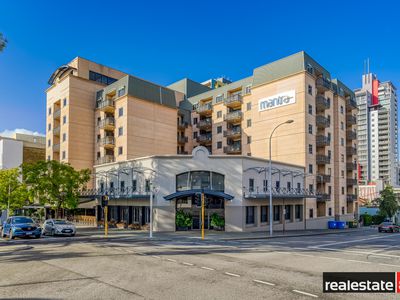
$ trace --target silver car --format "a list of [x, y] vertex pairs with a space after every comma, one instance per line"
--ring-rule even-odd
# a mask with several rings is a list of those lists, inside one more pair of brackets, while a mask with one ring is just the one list
[[44, 222], [43, 227], [43, 235], [53, 235], [51, 236], [60, 235], [64, 235], [75, 236], [76, 232], [76, 228], [75, 225], [65, 220], [61, 219], [49, 219]]

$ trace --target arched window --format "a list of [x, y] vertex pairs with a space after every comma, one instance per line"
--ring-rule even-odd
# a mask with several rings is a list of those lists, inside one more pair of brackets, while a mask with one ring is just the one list
[[190, 171], [192, 172], [187, 172], [180, 174], [176, 175], [176, 190], [181, 191], [195, 189], [206, 189], [218, 191], [224, 191], [224, 175], [215, 172], [205, 171]]

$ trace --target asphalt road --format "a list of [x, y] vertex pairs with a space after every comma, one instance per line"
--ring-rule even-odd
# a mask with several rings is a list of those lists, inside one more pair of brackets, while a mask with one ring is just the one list
[[129, 236], [107, 239], [84, 236], [71, 238], [61, 237], [48, 237], [38, 240], [0, 240], [0, 298], [73, 299], [289, 299], [396, 299], [396, 295], [370, 294], [322, 294], [322, 272], [327, 271], [350, 272], [373, 271], [400, 271], [400, 234], [380, 233], [373, 229], [357, 232], [301, 237], [233, 241], [215, 240], [204, 241], [180, 237], [176, 239], [150, 241]]

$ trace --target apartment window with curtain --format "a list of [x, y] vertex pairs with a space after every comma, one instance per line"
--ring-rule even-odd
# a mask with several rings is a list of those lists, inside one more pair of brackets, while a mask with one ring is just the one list
[[120, 107], [118, 110], [118, 115], [119, 117], [123, 116], [123, 107]]
[[246, 206], [246, 224], [248, 224], [250, 225], [255, 223], [255, 207], [253, 206]]
[[251, 109], [251, 102], [248, 102], [246, 105], [247, 112], [248, 111], [252, 110]]

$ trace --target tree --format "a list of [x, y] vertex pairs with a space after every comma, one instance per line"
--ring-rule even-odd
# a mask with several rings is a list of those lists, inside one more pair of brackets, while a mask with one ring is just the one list
[[77, 207], [80, 193], [80, 190], [85, 187], [90, 178], [90, 170], [85, 169], [78, 171], [68, 164], [52, 160], [53, 161], [41, 161], [31, 164], [24, 164], [22, 167], [24, 180], [29, 188], [29, 194], [31, 199], [37, 199], [41, 205], [49, 205], [56, 210], [56, 218], [58, 214], [61, 208], [73, 209]]
[[6, 46], [7, 42], [8, 42], [6, 38], [4, 37], [2, 33], [0, 33], [0, 52], [2, 52]]
[[7, 209], [9, 205], [11, 211], [12, 210], [19, 209], [23, 207], [28, 199], [28, 193], [25, 184], [20, 180], [21, 176], [21, 170], [18, 168], [13, 168], [15, 169], [0, 170], [0, 209]]
[[380, 192], [380, 198], [378, 199], [380, 214], [391, 219], [397, 212], [399, 209], [399, 204], [397, 200], [392, 187], [390, 186], [386, 186], [383, 191]]

